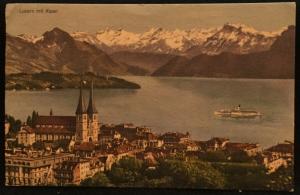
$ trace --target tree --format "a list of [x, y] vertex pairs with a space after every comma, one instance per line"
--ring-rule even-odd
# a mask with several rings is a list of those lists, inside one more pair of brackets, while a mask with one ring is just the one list
[[5, 115], [6, 120], [7, 120], [10, 125], [9, 132], [10, 136], [9, 134], [8, 137], [15, 137], [15, 136], [20, 129], [22, 123], [21, 120], [16, 120], [13, 116], [7, 115]]
[[181, 187], [186, 188], [184, 187], [195, 188], [216, 188], [218, 189], [223, 187], [225, 183], [225, 180], [222, 174], [208, 163], [197, 160], [191, 161], [182, 161], [170, 159], [167, 159], [160, 162], [158, 170], [162, 177], [168, 176], [172, 178], [172, 187]]
[[111, 169], [107, 174], [109, 178], [112, 182], [113, 183], [118, 185], [123, 184], [127, 185], [131, 185], [139, 179], [141, 178], [142, 164], [143, 162], [133, 157], [129, 157], [128, 156], [121, 158], [119, 161], [113, 164]]
[[231, 161], [234, 162], [251, 162], [255, 160], [249, 156], [248, 155], [246, 152], [242, 151], [235, 151], [237, 152], [232, 152], [231, 155]]
[[222, 151], [210, 151], [208, 152], [207, 152], [201, 155], [200, 158], [203, 160], [211, 162], [225, 162], [227, 161], [227, 157], [225, 153]]
[[32, 120], [31, 116], [28, 116], [26, 122], [26, 124], [30, 126], [31, 128], [32, 126]]
[[233, 163], [229, 162], [225, 163], [219, 163], [215, 162], [217, 163], [213, 163], [213, 167], [214, 167], [225, 175], [226, 181], [225, 189], [232, 189], [253, 190], [262, 190], [266, 189], [266, 186], [269, 180], [267, 173], [266, 175], [266, 170], [264, 166], [255, 164], [253, 163]]
[[104, 187], [111, 186], [110, 182], [107, 176], [103, 173], [101, 172], [96, 173], [93, 177], [91, 177], [86, 179], [81, 182], [80, 185], [85, 186], [102, 186]]
[[34, 110], [33, 110], [31, 118], [31, 127], [35, 127], [36, 122], [39, 115], [38, 116], [38, 112], [37, 112]]
[[279, 167], [277, 171], [276, 169], [276, 172], [270, 174], [270, 180], [267, 186], [272, 190], [281, 191], [292, 191], [294, 188], [294, 169], [293, 164], [292, 164], [287, 167], [282, 167], [284, 166]]

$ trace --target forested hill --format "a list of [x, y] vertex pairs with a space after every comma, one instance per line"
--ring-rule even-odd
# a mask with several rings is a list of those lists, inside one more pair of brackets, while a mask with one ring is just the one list
[[[37, 73], [31, 74], [21, 73], [6, 75], [6, 80], [5, 89], [8, 90], [51, 90], [56, 89], [75, 88], [79, 88], [79, 85], [81, 77], [80, 75], [71, 73], [66, 74], [58, 73], [46, 72]], [[112, 88], [123, 89], [121, 88], [128, 89], [139, 89], [140, 87], [137, 83], [130, 82], [120, 78], [109, 76], [110, 77], [102, 76], [98, 76], [92, 73], [87, 73], [82, 76], [84, 83], [83, 88], [90, 88], [90, 83], [93, 79], [94, 84], [94, 88]]]

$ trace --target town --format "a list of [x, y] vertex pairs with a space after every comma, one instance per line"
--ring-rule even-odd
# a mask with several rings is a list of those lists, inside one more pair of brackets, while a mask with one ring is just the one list
[[[178, 132], [154, 133], [151, 128], [143, 126], [136, 126], [130, 123], [118, 124], [105, 124], [100, 120], [93, 96], [93, 81], [91, 83], [89, 100], [87, 106], [83, 94], [81, 81], [79, 92], [78, 104], [75, 110], [75, 116], [56, 116], [52, 108], [47, 116], [34, 113], [26, 123], [21, 123], [13, 135], [12, 131], [12, 121], [7, 117], [5, 123], [5, 185], [19, 186], [50, 185], [60, 186], [64, 185], [82, 185], [86, 184], [99, 174], [112, 176], [112, 171], [123, 161], [135, 160], [143, 163], [143, 170], [154, 171], [159, 169], [164, 159], [178, 159], [182, 162], [195, 162], [195, 160], [206, 162], [215, 167], [229, 164], [258, 167], [263, 167], [264, 175], [271, 175], [282, 169], [294, 166], [294, 143], [286, 140], [264, 149], [257, 143], [247, 143], [233, 142], [227, 138], [215, 137], [205, 141], [194, 140], [188, 131]], [[122, 181], [116, 180], [113, 184], [122, 186]], [[132, 183], [138, 181], [133, 179]]]

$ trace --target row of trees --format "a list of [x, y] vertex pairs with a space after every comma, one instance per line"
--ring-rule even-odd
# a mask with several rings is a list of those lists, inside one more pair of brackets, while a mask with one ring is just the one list
[[5, 118], [10, 125], [9, 132], [7, 136], [8, 137], [15, 137], [18, 131], [19, 131], [22, 124], [22, 121], [18, 119], [15, 119], [13, 116], [9, 115], [5, 115]]
[[[19, 119], [15, 119], [13, 116], [5, 114], [5, 118], [10, 125], [9, 132], [7, 136], [9, 138], [15, 138], [22, 125], [23, 122]], [[31, 115], [27, 117], [26, 124], [30, 126], [30, 127], [34, 127], [36, 121], [39, 115], [34, 109]]]
[[[110, 171], [95, 174], [94, 176], [81, 182], [81, 185], [86, 186], [103, 186], [108, 187], [112, 186], [125, 187], [178, 188], [220, 189], [267, 190], [291, 190], [293, 186], [292, 179], [293, 181], [292, 167], [288, 168], [282, 168], [277, 172], [268, 176], [264, 167], [250, 163], [225, 163], [221, 162], [211, 163], [195, 159], [186, 161], [178, 158], [160, 159], [156, 168], [157, 169], [149, 169], [143, 161], [130, 157], [125, 157], [113, 164], [113, 165]], [[283, 185], [277, 185], [283, 183]]]
[[27, 117], [26, 124], [30, 126], [30, 127], [34, 127], [36, 123], [36, 121], [39, 115], [38, 112], [37, 113], [34, 109], [31, 116], [30, 115]]

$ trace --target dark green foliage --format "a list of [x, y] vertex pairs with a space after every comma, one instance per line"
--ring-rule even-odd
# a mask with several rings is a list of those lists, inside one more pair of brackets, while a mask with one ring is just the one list
[[234, 152], [230, 154], [231, 158], [231, 161], [234, 162], [253, 162], [253, 158], [252, 158], [249, 156], [248, 156], [246, 152], [242, 151], [237, 151], [235, 152]]
[[118, 161], [118, 162], [113, 164], [111, 169], [108, 173], [108, 176], [112, 183], [116, 184], [116, 185], [124, 183], [124, 184], [128, 184], [129, 186], [138, 181], [138, 180], [141, 176], [142, 166], [143, 161], [133, 158], [135, 157], [123, 157], [123, 158]]
[[99, 173], [94, 176], [83, 181], [80, 185], [89, 186], [107, 186], [130, 187], [168, 188], [187, 188], [210, 189], [231, 189], [254, 190], [283, 190], [285, 191], [293, 189], [293, 167], [289, 166], [287, 169], [283, 167], [271, 175], [266, 174], [266, 169], [262, 166], [252, 163], [215, 162], [212, 163], [198, 160], [190, 160], [186, 161], [178, 157], [174, 157], [167, 159], [158, 159], [158, 166], [154, 169], [150, 169], [140, 160], [138, 160], [133, 157], [123, 157], [121, 160], [113, 165], [111, 170], [105, 173]]
[[45, 145], [44, 142], [40, 141], [37, 141], [33, 143], [32, 146], [34, 149], [39, 150], [44, 150], [45, 149]]
[[210, 152], [206, 152], [200, 155], [199, 158], [202, 160], [212, 162], [225, 162], [229, 160], [227, 160], [228, 156], [225, 153], [224, 151], [208, 151]]
[[26, 122], [26, 124], [32, 127], [32, 120], [31, 116], [28, 116]]
[[214, 188], [218, 189], [224, 187], [225, 180], [222, 174], [208, 163], [197, 160], [198, 161], [189, 161], [169, 160], [165, 160], [160, 162], [160, 164], [158, 168], [158, 172], [163, 176], [168, 176], [173, 178], [172, 182], [172, 186], [176, 187], [193, 188]]
[[227, 181], [225, 187], [227, 189], [234, 189], [253, 190], [258, 189], [256, 190], [266, 189], [266, 187], [268, 179], [268, 175], [266, 174], [266, 170], [262, 165], [258, 165], [251, 163], [220, 163], [214, 162], [216, 163], [212, 163], [213, 166], [225, 175]]
[[7, 115], [5, 115], [6, 120], [7, 120], [10, 125], [9, 132], [12, 135], [14, 135], [19, 131], [22, 124], [21, 120], [16, 120], [13, 116]]
[[106, 175], [103, 173], [99, 172], [97, 173], [92, 177], [86, 179], [81, 182], [80, 185], [85, 186], [102, 186], [104, 187], [111, 186], [110, 182]]
[[268, 187], [272, 190], [281, 191], [292, 191], [294, 188], [294, 170], [293, 163], [286, 168], [285, 167], [281, 167], [275, 172], [270, 174], [270, 179], [268, 183]]
[[38, 116], [38, 112], [37, 112], [34, 110], [33, 110], [31, 118], [31, 122], [30, 126], [33, 127], [35, 127], [36, 122], [39, 115]]
[[22, 146], [18, 144], [17, 140], [13, 141], [9, 141], [7, 142], [8, 144], [8, 148], [15, 148], [20, 147]]

